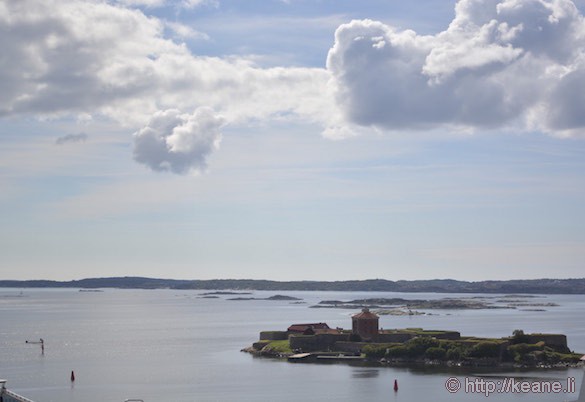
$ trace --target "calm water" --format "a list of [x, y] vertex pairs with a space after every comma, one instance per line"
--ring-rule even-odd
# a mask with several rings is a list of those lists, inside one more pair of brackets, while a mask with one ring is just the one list
[[[307, 304], [292, 304], [286, 301], [227, 301], [228, 296], [212, 299], [198, 298], [202, 291], [144, 290], [106, 290], [100, 293], [80, 292], [76, 290], [25, 289], [19, 298], [20, 290], [0, 289], [0, 378], [8, 379], [8, 388], [39, 402], [120, 402], [128, 398], [140, 398], [146, 402], [229, 401], [390, 401], [411, 402], [432, 401], [562, 401], [576, 399], [577, 395], [497, 394], [487, 398], [481, 394], [447, 393], [444, 382], [451, 376], [464, 377], [478, 372], [451, 372], [442, 370], [352, 366], [341, 364], [311, 365], [256, 358], [239, 350], [257, 339], [260, 330], [280, 330], [295, 322], [326, 322], [333, 327], [350, 327], [352, 311], [331, 309], [312, 309], [307, 307], [325, 299], [347, 300], [370, 297], [438, 298], [458, 295], [349, 292], [254, 292], [254, 297], [265, 297], [281, 293], [302, 298]], [[567, 334], [571, 350], [585, 352], [585, 296], [555, 296], [532, 301], [559, 303], [560, 307], [549, 307], [546, 312], [530, 312], [514, 310], [436, 311], [431, 316], [381, 317], [380, 326], [384, 328], [422, 327], [426, 329], [454, 329], [466, 335], [502, 337], [519, 328], [527, 332], [558, 332]], [[578, 391], [583, 375], [582, 369], [512, 373], [516, 376], [565, 380], [575, 376]], [[45, 354], [41, 355], [39, 345], [25, 345], [25, 340], [34, 340], [45, 339]], [[394, 379], [398, 380], [400, 388], [396, 394], [392, 389]], [[77, 377], [74, 385], [69, 381], [72, 369]], [[498, 376], [510, 373], [490, 373]]]

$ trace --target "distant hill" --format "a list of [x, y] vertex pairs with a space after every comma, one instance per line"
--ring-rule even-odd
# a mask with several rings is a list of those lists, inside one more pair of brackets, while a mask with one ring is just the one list
[[432, 280], [394, 281], [379, 279], [343, 281], [280, 281], [241, 279], [189, 280], [160, 279], [140, 277], [112, 277], [110, 278], [93, 278], [69, 281], [29, 280], [25, 281], [5, 280], [0, 280], [0, 287], [23, 288], [90, 288], [161, 289], [167, 288], [174, 289], [225, 290], [253, 290], [288, 291], [294, 290], [317, 291], [370, 291], [403, 292], [471, 293], [537, 294], [585, 294], [585, 278], [575, 279], [546, 279], [468, 282], [448, 279], [444, 280], [436, 279]]
[[153, 289], [174, 288], [180, 285], [192, 282], [185, 280], [159, 279], [140, 277], [112, 277], [108, 278], [93, 278], [69, 281], [30, 280], [21, 281], [11, 280], [0, 280], [0, 287], [14, 287], [37, 288], [86, 288], [90, 289], [101, 288], [117, 288], [140, 289]]

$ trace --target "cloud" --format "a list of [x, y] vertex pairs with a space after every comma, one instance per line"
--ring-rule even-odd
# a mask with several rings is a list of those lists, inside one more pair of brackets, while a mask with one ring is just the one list
[[187, 25], [175, 22], [166, 21], [165, 25], [168, 29], [174, 33], [175, 37], [182, 39], [187, 39], [208, 40], [210, 39], [208, 35], [202, 32], [200, 32]]
[[59, 137], [55, 140], [55, 144], [58, 145], [63, 145], [69, 143], [74, 143], [83, 142], [87, 141], [88, 135], [84, 133], [80, 133], [78, 134], [69, 134]]
[[[186, 46], [163, 36], [170, 30], [188, 35], [196, 32], [146, 15], [139, 9], [129, 9], [102, 2], [75, 0], [8, 0], [0, 5], [0, 46], [3, 50], [0, 59], [0, 80], [3, 86], [0, 96], [0, 118], [10, 116], [60, 117], [79, 116], [106, 117], [133, 131], [142, 126], [159, 110], [195, 110], [202, 107], [209, 107], [221, 114], [227, 123], [245, 125], [274, 120], [297, 120], [325, 125], [337, 113], [328, 84], [331, 75], [323, 68], [283, 67], [259, 68], [252, 61], [239, 57], [210, 57], [193, 54]], [[152, 155], [145, 151], [143, 142], [137, 141], [135, 159], [155, 169], [181, 173], [204, 170], [207, 151], [179, 152], [176, 145], [166, 148], [169, 143], [152, 150]]]
[[199, 107], [211, 107], [231, 122], [242, 123], [271, 119], [294, 118], [316, 122], [324, 122], [334, 108], [328, 89], [329, 72], [318, 68], [260, 68], [244, 58], [232, 57], [223, 58], [194, 55], [186, 46], [164, 37], [166, 23], [156, 18], [148, 17], [139, 9], [127, 9], [102, 2], [74, 0], [9, 0], [0, 7], [0, 31], [7, 33], [0, 36], [0, 48], [4, 49], [0, 63], [0, 82], [4, 83], [0, 96], [0, 116], [17, 115], [51, 116], [88, 114], [105, 116], [133, 128], [142, 126], [155, 111], [168, 109], [193, 110]]
[[166, 1], [167, 0], [118, 0], [117, 2], [122, 5], [128, 6], [143, 7], [161, 7], [165, 5]]
[[219, 1], [215, 0], [173, 0], [175, 1], [167, 0], [116, 0], [119, 4], [127, 6], [155, 8], [169, 6], [174, 6], [179, 8], [183, 8], [190, 9], [206, 5], [215, 7], [219, 7]]
[[182, 4], [183, 7], [188, 8], [193, 8], [201, 6], [206, 5], [214, 7], [219, 7], [219, 1], [217, 0], [182, 0], [181, 4]]
[[524, 129], [539, 129], [555, 135], [573, 135], [582, 133], [585, 126], [585, 29], [583, 17], [570, 0], [460, 0], [456, 6], [454, 19], [446, 30], [435, 35], [419, 35], [411, 30], [400, 30], [382, 23], [369, 20], [353, 21], [338, 28], [335, 35], [335, 44], [328, 54], [327, 67], [333, 76], [337, 102], [347, 120], [356, 124], [394, 130], [407, 128], [422, 129], [445, 126], [477, 129], [515, 126]]
[[[0, 94], [0, 115], [68, 113], [85, 112], [123, 98], [134, 97], [145, 91], [144, 74], [148, 73], [148, 65], [134, 58], [143, 53], [150, 47], [161, 46], [155, 40], [161, 30], [161, 24], [154, 20], [150, 20], [138, 11], [128, 10], [98, 2], [50, 1], [44, 2], [9, 0], [0, 9], [0, 28], [4, 34], [0, 38], [0, 46], [3, 50], [0, 72], [0, 80], [5, 86]], [[136, 39], [142, 36], [146, 40], [141, 45]]]
[[138, 162], [144, 164], [155, 171], [182, 174], [204, 172], [207, 166], [207, 158], [214, 150], [218, 149], [221, 138], [220, 128], [224, 123], [224, 119], [209, 108], [198, 108], [191, 114], [183, 114], [175, 109], [160, 111], [154, 113], [147, 125], [134, 134], [134, 159]]
[[[164, 35], [199, 36], [193, 28], [167, 22], [145, 14], [141, 9], [122, 7], [129, 3], [75, 0], [6, 0], [0, 4], [0, 83], [0, 116], [78, 116], [107, 117], [136, 132], [161, 111], [176, 110], [189, 111], [210, 108], [232, 126], [262, 123], [276, 120], [299, 121], [322, 126], [325, 137], [340, 138], [354, 135], [364, 128], [387, 130], [445, 128], [481, 129], [513, 126], [523, 129], [538, 129], [559, 136], [580, 135], [585, 124], [585, 30], [582, 16], [570, 0], [461, 0], [457, 3], [455, 17], [446, 30], [435, 35], [420, 35], [411, 30], [400, 30], [377, 21], [363, 20], [343, 24], [336, 30], [334, 45], [328, 54], [327, 68], [281, 67], [261, 68], [245, 57], [209, 57], [195, 54], [183, 43], [177, 43]], [[208, 143], [208, 151], [191, 153], [180, 150], [168, 133], [141, 138], [135, 142], [135, 159], [155, 169], [181, 173], [204, 170], [206, 158], [214, 150]], [[156, 0], [125, 0], [131, 4], [164, 4]], [[143, 147], [147, 137], [158, 146], [147, 152]], [[218, 4], [212, 1], [190, 1], [189, 5]]]

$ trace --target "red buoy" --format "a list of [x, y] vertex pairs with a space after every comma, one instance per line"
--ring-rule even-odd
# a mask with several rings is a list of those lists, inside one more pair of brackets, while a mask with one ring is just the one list
[[394, 385], [394, 391], [397, 392], [398, 390], [398, 384], [396, 379], [395, 378]]
[[74, 371], [71, 371], [71, 381], [74, 382], [75, 380], [75, 376]]

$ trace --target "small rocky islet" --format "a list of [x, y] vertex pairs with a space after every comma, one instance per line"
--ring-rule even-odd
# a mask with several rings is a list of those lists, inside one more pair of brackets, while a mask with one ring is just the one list
[[545, 308], [557, 307], [558, 304], [550, 302], [536, 302], [527, 300], [537, 296], [521, 295], [506, 295], [498, 298], [487, 296], [479, 296], [467, 298], [453, 298], [449, 297], [445, 298], [432, 300], [424, 299], [384, 298], [377, 298], [357, 299], [348, 301], [334, 300], [323, 300], [310, 308], [319, 308], [358, 309], [366, 308], [374, 310], [379, 315], [424, 315], [429, 313], [418, 311], [421, 310], [471, 310], [494, 309], [520, 309], [523, 311], [545, 311]]

